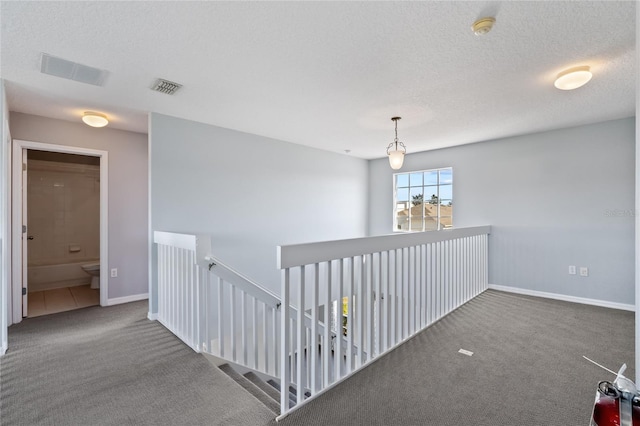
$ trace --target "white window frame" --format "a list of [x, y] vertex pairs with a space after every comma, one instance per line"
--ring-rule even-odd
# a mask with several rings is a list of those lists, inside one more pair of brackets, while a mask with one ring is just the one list
[[[393, 207], [392, 205], [393, 229], [393, 233], [405, 233], [430, 231], [432, 230], [425, 230], [424, 211], [422, 217], [422, 230], [412, 230], [410, 213], [407, 217], [409, 221], [408, 230], [398, 229], [397, 206], [401, 201], [397, 201], [398, 188], [397, 185], [398, 176], [402, 175], [406, 175], [409, 180], [411, 174], [430, 172], [438, 172], [438, 180], [436, 185], [426, 185], [422, 184], [423, 189], [422, 193], [423, 197], [423, 203], [428, 201], [424, 195], [425, 193], [424, 188], [428, 186], [437, 186], [437, 192], [438, 201], [437, 208], [437, 222], [438, 226], [436, 230], [441, 230], [446, 228], [441, 225], [441, 220], [440, 187], [443, 185], [451, 185], [451, 199], [453, 202], [453, 167], [449, 166], [450, 167], [442, 167], [433, 169], [419, 170], [408, 172], [394, 173], [392, 177], [393, 181]], [[440, 183], [440, 174], [439, 172], [445, 170], [451, 170], [451, 183]], [[411, 208], [411, 188], [415, 188], [419, 186], [411, 186], [410, 179], [408, 188], [409, 190], [409, 208]], [[445, 217], [451, 217], [451, 227], [453, 227], [453, 210], [450, 216]]]

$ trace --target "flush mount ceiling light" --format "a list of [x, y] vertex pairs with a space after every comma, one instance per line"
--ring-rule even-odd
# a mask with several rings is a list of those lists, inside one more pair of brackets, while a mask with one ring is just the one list
[[477, 20], [473, 23], [471, 28], [477, 36], [484, 35], [491, 31], [495, 22], [495, 18], [491, 17], [485, 17]]
[[571, 90], [576, 89], [586, 84], [593, 77], [589, 66], [577, 66], [563, 71], [558, 74], [554, 84], [555, 87], [561, 90]]
[[92, 127], [102, 127], [106, 126], [109, 122], [106, 115], [100, 113], [88, 111], [82, 115], [82, 121], [86, 124]]
[[403, 164], [404, 156], [406, 152], [406, 148], [404, 144], [398, 141], [397, 131], [398, 121], [402, 117], [394, 117], [390, 119], [395, 122], [395, 137], [394, 142], [390, 143], [387, 149], [387, 154], [389, 157], [389, 162], [392, 169], [397, 170], [401, 168]]

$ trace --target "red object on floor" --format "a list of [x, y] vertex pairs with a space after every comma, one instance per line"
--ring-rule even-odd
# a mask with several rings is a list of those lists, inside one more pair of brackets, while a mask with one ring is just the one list
[[[640, 399], [635, 395], [628, 395], [633, 399], [625, 398], [624, 394], [613, 384], [609, 382], [600, 382], [598, 386], [591, 422], [591, 426], [640, 426]], [[627, 417], [631, 419], [631, 423], [624, 424], [621, 420], [621, 405], [623, 410], [627, 410], [631, 409], [631, 416]]]

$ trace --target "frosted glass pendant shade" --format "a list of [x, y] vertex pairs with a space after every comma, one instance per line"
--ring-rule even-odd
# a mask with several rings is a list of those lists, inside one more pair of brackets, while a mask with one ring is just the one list
[[389, 155], [389, 162], [392, 169], [397, 170], [401, 168], [402, 167], [405, 153], [402, 151], [397, 150], [395, 151], [390, 151], [388, 155]]

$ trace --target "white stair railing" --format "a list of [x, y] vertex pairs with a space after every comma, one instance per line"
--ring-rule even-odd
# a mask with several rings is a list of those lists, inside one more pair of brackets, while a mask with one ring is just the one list
[[[290, 402], [288, 392], [282, 392], [280, 418], [325, 391], [486, 289], [488, 284], [488, 237], [490, 226], [396, 235], [278, 247], [278, 266], [282, 271], [281, 298], [211, 256], [210, 237], [155, 231], [154, 236], [158, 257], [158, 320], [195, 351], [208, 353], [232, 362], [280, 379], [282, 389], [295, 388], [297, 396], [295, 403]], [[347, 312], [344, 333], [341, 316], [331, 308], [337, 305], [341, 313], [344, 300]]]
[[[280, 357], [280, 373], [281, 387], [295, 386], [298, 396], [295, 406], [290, 406], [288, 395], [282, 392], [280, 418], [325, 391], [482, 292], [488, 288], [488, 238], [490, 226], [477, 227], [294, 245], [278, 247], [278, 268], [282, 270], [281, 299], [282, 318], [290, 318], [281, 322], [280, 353], [291, 355]], [[328, 318], [329, 307], [336, 303], [341, 307], [346, 300], [346, 337], [334, 340], [328, 326], [320, 330], [319, 324]], [[292, 306], [297, 307], [297, 314], [292, 316]], [[312, 322], [305, 321], [305, 311]]]
[[210, 237], [155, 231], [154, 235], [158, 256], [158, 319], [163, 325], [197, 352], [204, 352], [268, 375], [278, 378], [280, 299], [275, 295], [210, 255]]
[[204, 285], [202, 289], [201, 320], [203, 325], [202, 338], [202, 351], [229, 361], [274, 377], [278, 376], [279, 325], [280, 321], [280, 301], [278, 297], [251, 280], [227, 266], [212, 256], [206, 256], [205, 260], [209, 263], [207, 268], [200, 268], [204, 275]]
[[198, 239], [195, 235], [180, 234], [155, 231], [154, 240], [157, 246], [158, 272], [158, 308], [157, 319], [168, 329], [198, 353], [200, 350], [200, 321], [198, 321], [201, 295], [200, 294], [202, 279], [196, 264], [196, 250]]

